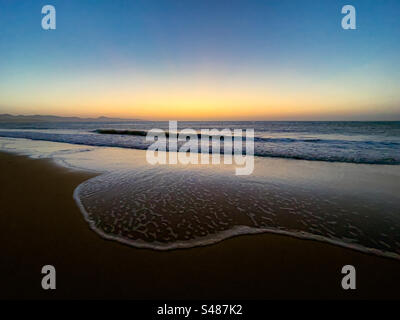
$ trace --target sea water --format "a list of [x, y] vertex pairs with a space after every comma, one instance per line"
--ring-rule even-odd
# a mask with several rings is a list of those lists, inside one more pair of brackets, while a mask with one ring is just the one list
[[0, 124], [0, 148], [34, 157], [53, 158], [57, 163], [73, 168], [99, 172], [98, 176], [83, 183], [75, 190], [74, 197], [90, 227], [103, 237], [138, 247], [161, 249], [184, 248], [214, 243], [239, 234], [271, 232], [328, 242], [354, 249], [400, 259], [400, 166], [400, 122], [191, 122], [179, 123], [179, 129], [190, 128], [197, 130], [205, 128], [255, 129], [255, 151], [256, 157], [254, 174], [244, 177], [237, 177], [229, 165], [150, 166], [145, 160], [146, 143], [143, 135], [97, 133], [103, 129], [134, 131], [146, 131], [155, 128], [168, 129], [168, 122], [125, 122], [121, 123], [64, 123]]

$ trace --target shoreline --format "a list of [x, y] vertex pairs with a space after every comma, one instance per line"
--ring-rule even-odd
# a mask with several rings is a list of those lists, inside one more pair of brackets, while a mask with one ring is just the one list
[[167, 245], [157, 242], [148, 243], [137, 240], [132, 242], [114, 235], [105, 233], [101, 230], [97, 228], [89, 218], [89, 214], [85, 209], [80, 200], [78, 195], [80, 185], [78, 185], [73, 192], [73, 198], [87, 223], [89, 228], [101, 238], [108, 241], [115, 241], [126, 246], [138, 249], [144, 249], [158, 251], [167, 251], [191, 249], [193, 248], [211, 246], [232, 238], [244, 236], [267, 234], [289, 237], [300, 240], [320, 242], [365, 254], [398, 261], [400, 262], [400, 256], [394, 253], [388, 252], [382, 252], [373, 248], [369, 248], [358, 245], [353, 245], [341, 241], [306, 233], [298, 233], [289, 231], [267, 228], [253, 228], [246, 226], [237, 225], [230, 229], [214, 234], [210, 237], [201, 237], [184, 242], [177, 242]]
[[[192, 298], [215, 299], [293, 299], [324, 298], [329, 299], [376, 298], [400, 299], [398, 289], [400, 285], [399, 261], [371, 255], [325, 243], [269, 233], [236, 236], [208, 246], [169, 251], [157, 251], [149, 249], [140, 249], [104, 239], [91, 230], [73, 199], [73, 192], [78, 185], [97, 174], [80, 172], [65, 168], [47, 159], [33, 159], [0, 151], [3, 213], [0, 217], [3, 228], [0, 240], [0, 248], [7, 260], [0, 268], [3, 285], [0, 294], [1, 298], [55, 298], [96, 299], [111, 298], [138, 299], [188, 299]], [[40, 288], [41, 265], [52, 264], [56, 267], [58, 283], [56, 292], [46, 292]], [[342, 290], [340, 286], [341, 266], [352, 263], [357, 269], [358, 289], [350, 292]]]

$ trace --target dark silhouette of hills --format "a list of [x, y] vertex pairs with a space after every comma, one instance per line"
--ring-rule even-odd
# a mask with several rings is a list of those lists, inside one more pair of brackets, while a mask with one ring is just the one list
[[70, 117], [55, 116], [49, 115], [20, 115], [0, 114], [0, 122], [116, 122], [133, 121], [137, 121], [141, 119], [137, 119], [115, 118], [101, 116], [96, 118], [92, 118]]

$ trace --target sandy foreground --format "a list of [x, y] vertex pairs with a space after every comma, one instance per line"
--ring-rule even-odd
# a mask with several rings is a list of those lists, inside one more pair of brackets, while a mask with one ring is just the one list
[[[94, 175], [59, 167], [49, 160], [36, 160], [0, 152], [0, 198], [1, 202], [0, 219], [0, 250], [1, 254], [0, 273], [0, 298], [24, 299], [28, 298], [116, 299], [283, 299], [331, 298], [348, 299], [359, 298], [400, 299], [400, 261], [373, 256], [323, 243], [270, 234], [235, 237], [211, 246], [163, 252], [144, 249], [138, 249], [103, 239], [90, 230], [72, 197], [75, 187]], [[347, 264], [355, 265], [357, 272], [357, 290], [344, 291], [341, 287], [341, 267]], [[41, 288], [41, 267], [47, 264], [55, 265], [57, 273], [57, 289], [46, 291]]]

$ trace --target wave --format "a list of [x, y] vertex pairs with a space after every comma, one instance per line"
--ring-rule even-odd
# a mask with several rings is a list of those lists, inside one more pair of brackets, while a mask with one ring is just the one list
[[[311, 138], [300, 139], [292, 138], [272, 138], [268, 137], [255, 136], [254, 141], [264, 142], [285, 143], [295, 143], [299, 142], [312, 143], [335, 143], [358, 142], [360, 141], [342, 140]], [[92, 131], [92, 132], [100, 134], [120, 135], [143, 136], [147, 136], [150, 131], [144, 130], [128, 130], [106, 129], [97, 129]], [[381, 141], [379, 144], [391, 146], [400, 146], [400, 142], [385, 141]], [[213, 135], [206, 135], [199, 133], [191, 136], [196, 136], [199, 138], [204, 137], [208, 137], [212, 139]], [[160, 133], [164, 133], [167, 138], [171, 134], [167, 131], [166, 131], [160, 129]], [[363, 143], [368, 144], [375, 144], [377, 141], [362, 141]], [[228, 140], [232, 136], [217, 135], [222, 139], [227, 138]]]
[[125, 130], [107, 129], [97, 129], [93, 131], [93, 132], [101, 134], [122, 135], [144, 136], [148, 135], [148, 131], [132, 130]]
[[[359, 164], [400, 165], [400, 154], [398, 151], [400, 147], [400, 143], [396, 141], [372, 141], [368, 140], [360, 141], [325, 139], [316, 138], [312, 139], [290, 138], [273, 138], [256, 136], [254, 140], [255, 144], [254, 155], [260, 157], [272, 157], [301, 160], [354, 163]], [[144, 130], [126, 130], [104, 129], [98, 129], [88, 132], [60, 133], [37, 131], [26, 131], [6, 130], [0, 131], [0, 136], [5, 137], [57, 142], [81, 145], [104, 147], [114, 147], [146, 150], [151, 143], [144, 139], [148, 131]], [[220, 151], [222, 154], [224, 145], [221, 142]], [[185, 142], [183, 141], [178, 143], [178, 148]], [[212, 142], [210, 142], [209, 152], [211, 152], [212, 146]], [[166, 151], [168, 151], [168, 144], [166, 144]]]
[[[121, 135], [142, 136], [146, 136], [148, 135], [150, 131], [142, 130], [127, 130], [105, 129], [98, 129], [93, 131], [93, 132], [101, 134]], [[197, 134], [185, 134], [185, 138], [187, 136], [200, 138], [205, 137], [211, 138], [213, 135], [208, 135], [200, 133], [195, 133]], [[172, 134], [168, 131], [165, 131], [160, 129], [159, 131], [156, 130], [151, 132], [159, 132], [164, 134], [167, 139]], [[228, 138], [232, 138], [231, 136], [215, 135], [214, 136], [215, 137], [220, 137], [220, 139]]]
[[[299, 197], [287, 191], [282, 194], [278, 186], [248, 182], [242, 183], [232, 179], [207, 175], [198, 176], [194, 173], [151, 171], [142, 170], [141, 172], [125, 171], [107, 173], [88, 180], [77, 187], [74, 192], [74, 198], [90, 228], [105, 239], [117, 241], [134, 247], [158, 250], [168, 250], [189, 248], [214, 244], [232, 237], [249, 234], [271, 233], [324, 242], [363, 252], [400, 260], [398, 237], [393, 228], [399, 224], [398, 219], [391, 221], [389, 212], [385, 212], [386, 218], [381, 221], [381, 231], [371, 231], [368, 227], [373, 220], [383, 218], [379, 216], [366, 217], [360, 214], [360, 204], [352, 202], [348, 208], [325, 196], [315, 194]], [[329, 210], [320, 210], [321, 206], [325, 206], [328, 201], [331, 206]], [[289, 214], [291, 218], [289, 223], [286, 218]], [[340, 219], [336, 213], [340, 211]], [[180, 200], [176, 201], [177, 194]]]
[[[146, 130], [127, 130], [105, 129], [98, 129], [91, 131], [99, 134], [120, 135], [141, 136], [146, 136], [150, 132]], [[288, 142], [286, 143], [295, 142], [323, 142], [326, 140], [316, 139], [304, 139], [282, 138], [274, 138], [254, 137], [254, 141], [275, 142]], [[204, 137], [209, 138], [214, 136], [212, 135], [207, 135], [198, 133], [195, 135], [198, 138]], [[160, 132], [164, 133], [167, 138], [171, 134], [167, 131], [160, 130]], [[221, 139], [228, 138], [232, 138], [231, 136], [227, 136], [221, 135], [220, 137]]]
[[[132, 161], [129, 157], [133, 152], [109, 148], [93, 148], [70, 145], [59, 145], [12, 139], [0, 139], [0, 145], [8, 145], [8, 150], [18, 151], [18, 147], [28, 146], [29, 153], [41, 153], [67, 167], [96, 170], [99, 175], [82, 183], [74, 192], [74, 198], [91, 229], [104, 238], [137, 247], [165, 250], [209, 245], [233, 237], [246, 234], [273, 233], [330, 243], [364, 252], [392, 258], [400, 259], [400, 240], [398, 231], [400, 226], [397, 195], [388, 197], [374, 196], [376, 190], [382, 191], [375, 183], [374, 178], [370, 179], [373, 193], [360, 193], [356, 190], [339, 192], [340, 187], [329, 190], [319, 183], [308, 186], [302, 183], [299, 189], [292, 182], [270, 179], [260, 179], [263, 175], [238, 178], [209, 168], [190, 170], [185, 167], [146, 166], [145, 159]], [[368, 172], [375, 172], [378, 168], [340, 166], [338, 173], [353, 173], [348, 179], [359, 177], [360, 173], [368, 177]], [[116, 155], [126, 159], [129, 166], [114, 165]], [[296, 171], [304, 165], [293, 161], [284, 165]], [[257, 165], [268, 168], [267, 160], [259, 159]], [[396, 168], [382, 168], [384, 173], [397, 172]], [[107, 154], [107, 166], [102, 163]], [[101, 163], [99, 167], [95, 165], [99, 158]], [[348, 182], [340, 180], [343, 187]], [[140, 158], [144, 153], [136, 153]]]

